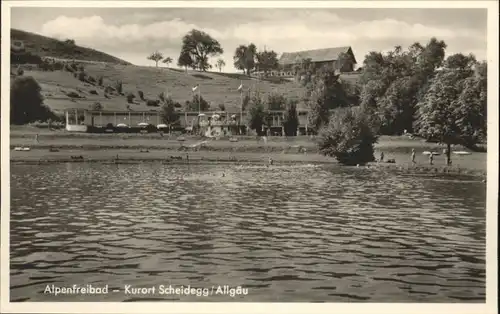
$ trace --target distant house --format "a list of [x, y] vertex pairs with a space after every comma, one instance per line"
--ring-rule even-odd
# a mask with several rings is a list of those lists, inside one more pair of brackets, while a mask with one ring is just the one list
[[340, 73], [353, 72], [354, 68], [357, 63], [350, 45], [345, 47], [341, 47], [311, 50], [295, 52], [286, 52], [282, 54], [279, 62], [281, 66], [281, 71], [275, 74], [279, 76], [294, 76], [293, 69], [295, 65], [300, 64], [303, 60], [310, 59], [313, 64], [318, 68], [324, 65], [332, 64]]

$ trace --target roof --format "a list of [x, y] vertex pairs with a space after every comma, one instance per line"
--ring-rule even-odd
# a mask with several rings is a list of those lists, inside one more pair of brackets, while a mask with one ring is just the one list
[[[282, 64], [291, 64], [298, 63], [302, 59], [306, 59], [310, 58], [312, 62], [331, 61], [338, 60], [341, 53], [347, 53], [351, 48], [349, 45], [344, 47], [340, 47], [320, 49], [311, 50], [295, 52], [287, 53], [283, 53], [281, 57], [279, 62]], [[357, 61], [354, 59], [355, 63]]]

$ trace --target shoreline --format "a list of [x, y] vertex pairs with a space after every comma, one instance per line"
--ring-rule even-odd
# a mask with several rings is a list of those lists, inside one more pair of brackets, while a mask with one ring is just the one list
[[[121, 149], [89, 150], [75, 149], [53, 152], [36, 148], [29, 151], [11, 151], [10, 164], [17, 164], [45, 165], [57, 163], [90, 163], [113, 164], [129, 164], [160, 163], [166, 165], [188, 164], [192, 165], [209, 164], [260, 164], [267, 167], [269, 157], [273, 159], [274, 165], [293, 164], [334, 165], [340, 167], [358, 168], [354, 166], [347, 166], [339, 164], [334, 158], [311, 153], [307, 154], [264, 152], [257, 153], [241, 152], [233, 152], [195, 151], [185, 152], [173, 150], [151, 150], [143, 153], [137, 149]], [[409, 162], [390, 163], [384, 162], [371, 162], [359, 166], [359, 168], [377, 170], [394, 170], [414, 174], [454, 174], [469, 175], [482, 178], [486, 178], [486, 171], [472, 167], [465, 167], [458, 165], [446, 166], [437, 161], [432, 165], [421, 163], [413, 165]], [[189, 154], [189, 161], [185, 158]]]

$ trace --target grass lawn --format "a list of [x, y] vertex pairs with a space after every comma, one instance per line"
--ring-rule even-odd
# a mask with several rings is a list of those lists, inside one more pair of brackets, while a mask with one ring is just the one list
[[[22, 146], [30, 147], [31, 151], [22, 152], [11, 150], [11, 160], [68, 159], [70, 155], [82, 155], [86, 158], [100, 159], [110, 159], [119, 154], [124, 158], [134, 159], [167, 159], [171, 156], [184, 156], [185, 152], [180, 149], [181, 145], [188, 146], [207, 140], [206, 144], [197, 149], [189, 149], [192, 158], [213, 158], [224, 160], [235, 158], [239, 160], [256, 160], [265, 161], [269, 156], [278, 161], [327, 162], [335, 162], [334, 158], [319, 156], [314, 137], [303, 136], [287, 138], [283, 137], [269, 137], [266, 144], [262, 139], [250, 136], [238, 137], [238, 142], [232, 142], [227, 138], [216, 140], [205, 139], [198, 137], [184, 137], [185, 141], [178, 141], [178, 136], [166, 136], [162, 137], [158, 134], [104, 134], [70, 133], [63, 130], [54, 131], [25, 126], [11, 126], [10, 143], [11, 148]], [[406, 168], [414, 167], [411, 163], [410, 158], [411, 150], [416, 149], [416, 159], [418, 167], [428, 169], [441, 169], [445, 164], [444, 155], [434, 156], [434, 165], [430, 166], [426, 155], [421, 154], [425, 151], [442, 152], [444, 146], [433, 143], [429, 143], [419, 138], [411, 139], [404, 136], [381, 136], [375, 147], [375, 155], [377, 159], [383, 151], [386, 159], [395, 159], [396, 164], [383, 164], [388, 166], [393, 165]], [[473, 152], [469, 155], [452, 155], [453, 166], [449, 167], [450, 171], [466, 170], [486, 173], [486, 153]], [[452, 147], [452, 151], [464, 151], [463, 146]], [[48, 152], [51, 147], [57, 148], [59, 152]], [[39, 143], [35, 143], [35, 134], [39, 134]], [[149, 153], [141, 153], [140, 150], [149, 150]], [[300, 148], [305, 148], [305, 152]]]

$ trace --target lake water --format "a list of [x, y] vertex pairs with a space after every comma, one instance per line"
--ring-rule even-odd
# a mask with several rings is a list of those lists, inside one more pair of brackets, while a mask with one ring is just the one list
[[[128, 301], [141, 300], [302, 302], [485, 302], [485, 184], [474, 178], [451, 176], [409, 176], [395, 171], [308, 165], [267, 167], [258, 165], [165, 165], [150, 163], [135, 165], [117, 165], [69, 163], [46, 165], [11, 165], [11, 254], [10, 301]], [[210, 289], [220, 286], [248, 288], [246, 295], [212, 294], [208, 296], [163, 294], [158, 291], [160, 285]], [[59, 295], [43, 294], [47, 284], [60, 287], [75, 285], [104, 286], [121, 291], [101, 295]], [[156, 287], [155, 294], [131, 295], [124, 292], [124, 285], [135, 287]]]

